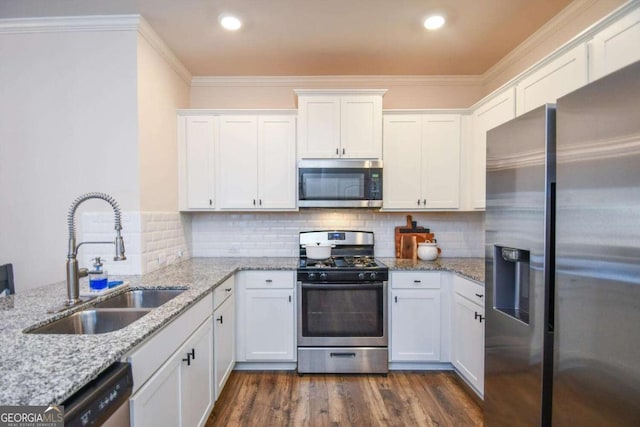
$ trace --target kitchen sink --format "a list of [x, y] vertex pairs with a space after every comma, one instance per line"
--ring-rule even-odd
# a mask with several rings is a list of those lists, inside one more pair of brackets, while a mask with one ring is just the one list
[[96, 309], [113, 308], [155, 308], [160, 306], [184, 292], [187, 289], [136, 289], [120, 294], [94, 305]]
[[106, 333], [121, 329], [139, 319], [148, 313], [151, 309], [127, 309], [119, 310], [115, 309], [103, 310], [97, 310], [91, 309], [78, 312], [51, 323], [27, 332], [35, 334], [99, 334]]
[[136, 289], [122, 293], [96, 304], [90, 309], [75, 313], [51, 323], [26, 332], [34, 334], [102, 334], [122, 329], [145, 315], [152, 309], [160, 306], [184, 292], [187, 289]]

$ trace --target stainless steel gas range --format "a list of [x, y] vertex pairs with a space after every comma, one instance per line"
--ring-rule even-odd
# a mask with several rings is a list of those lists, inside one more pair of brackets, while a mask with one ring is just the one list
[[[388, 268], [374, 258], [374, 236], [371, 231], [332, 231], [300, 232], [300, 259], [297, 271], [297, 313], [298, 373], [388, 373], [387, 292]], [[332, 256], [325, 260], [309, 260], [306, 255], [306, 245], [332, 244]]]

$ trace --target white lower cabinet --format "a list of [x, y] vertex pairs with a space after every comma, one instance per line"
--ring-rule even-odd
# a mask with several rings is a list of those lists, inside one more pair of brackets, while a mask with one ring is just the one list
[[484, 383], [484, 288], [480, 285], [455, 275], [454, 282], [452, 333], [452, 363], [457, 370], [472, 387], [482, 396]]
[[213, 337], [211, 320], [207, 318], [196, 331], [130, 399], [132, 421], [132, 425], [136, 427], [166, 425], [191, 427], [204, 425], [213, 404], [213, 377], [212, 373], [213, 359]]
[[391, 272], [391, 293], [390, 310], [391, 314], [390, 341], [390, 362], [441, 362], [441, 296], [440, 273], [428, 272]]
[[237, 350], [236, 355], [237, 361], [248, 362], [292, 362], [296, 361], [295, 328], [295, 283], [293, 271], [252, 271], [239, 273], [238, 304]]
[[215, 393], [215, 400], [217, 400], [225, 384], [235, 365], [235, 311], [234, 278], [232, 277], [217, 287], [214, 291], [213, 337], [214, 335], [214, 371]]

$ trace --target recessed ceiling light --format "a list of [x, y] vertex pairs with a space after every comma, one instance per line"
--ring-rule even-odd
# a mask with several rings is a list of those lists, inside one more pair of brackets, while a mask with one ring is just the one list
[[428, 30], [435, 30], [441, 28], [445, 23], [445, 19], [443, 16], [439, 15], [433, 15], [428, 17], [427, 17], [424, 22], [424, 27]]
[[242, 21], [238, 17], [231, 15], [227, 14], [223, 14], [219, 16], [219, 21], [223, 28], [232, 31], [236, 31], [242, 27]]

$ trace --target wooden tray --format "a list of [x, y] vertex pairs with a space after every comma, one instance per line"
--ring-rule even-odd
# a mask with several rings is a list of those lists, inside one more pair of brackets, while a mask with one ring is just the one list
[[[413, 226], [412, 221], [412, 215], [407, 215], [407, 226], [399, 226], [395, 227], [395, 252], [397, 258], [411, 258], [415, 259], [414, 252], [417, 252], [417, 244], [433, 240], [434, 238], [434, 234], [426, 231], [429, 230], [422, 227]], [[415, 250], [410, 249], [414, 246], [413, 239], [415, 236]], [[425, 230], [424, 232], [416, 231], [421, 229]]]

